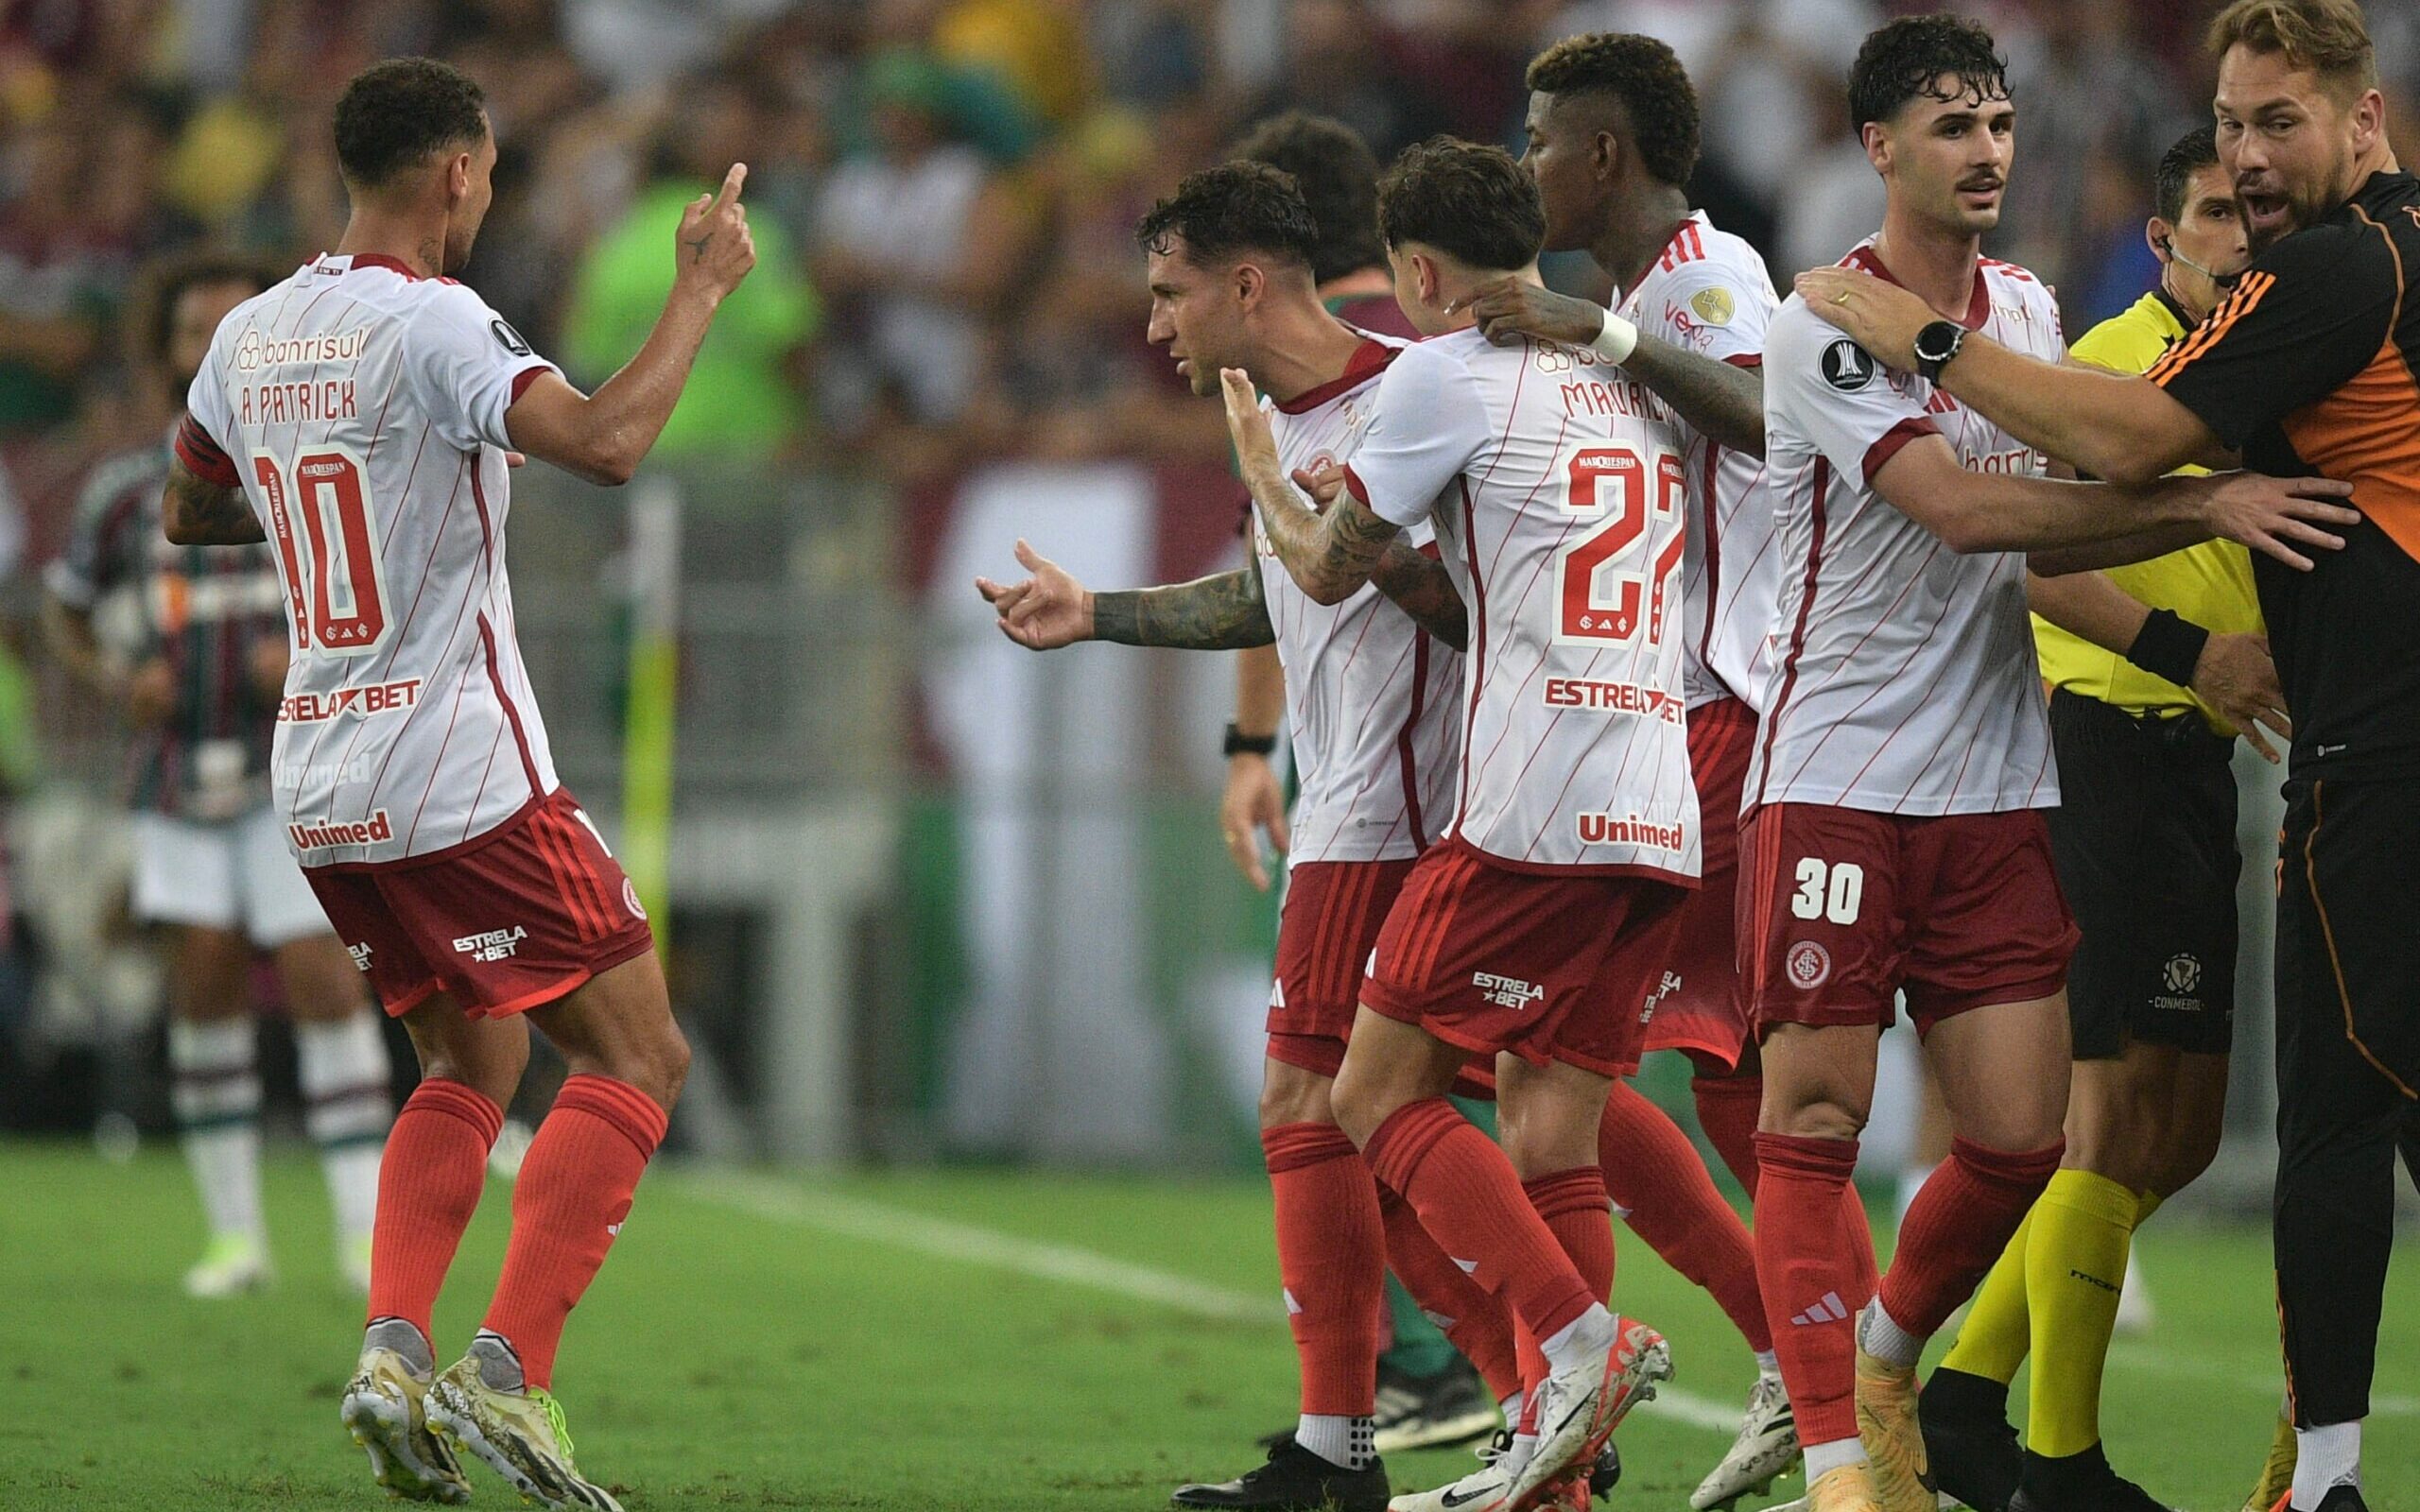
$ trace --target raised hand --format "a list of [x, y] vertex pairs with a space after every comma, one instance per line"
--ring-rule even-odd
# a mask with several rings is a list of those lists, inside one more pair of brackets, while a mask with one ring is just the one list
[[717, 302], [736, 288], [755, 264], [755, 253], [739, 196], [748, 172], [746, 163], [734, 163], [716, 194], [702, 195], [684, 208], [678, 232], [676, 249], [676, 285], [702, 291]]
[[1313, 512], [1323, 513], [1342, 493], [1346, 486], [1344, 467], [1340, 463], [1330, 462], [1316, 470], [1297, 469], [1291, 473], [1291, 480], [1305, 496]]
[[1482, 335], [1494, 345], [1510, 347], [1528, 335], [1573, 347], [1588, 347], [1604, 328], [1606, 311], [1592, 301], [1564, 296], [1517, 277], [1506, 277], [1485, 285], [1462, 302], [1474, 318]]
[[2221, 478], [2204, 502], [2204, 519], [2213, 534], [2233, 540], [2303, 572], [2315, 564], [2290, 542], [2319, 550], [2335, 551], [2343, 547], [2342, 538], [2325, 527], [2349, 528], [2361, 523], [2362, 515], [2342, 502], [2351, 494], [2351, 485], [2322, 477], [2279, 478], [2239, 472]]
[[2268, 731], [2290, 743], [2292, 728], [2286, 710], [2284, 696], [2265, 634], [2212, 634], [2204, 646], [2193, 673], [2192, 691], [2219, 713], [2250, 742], [2257, 753], [2273, 765], [2281, 760], [2280, 752], [2266, 736]]
[[1231, 436], [1237, 453], [1239, 470], [1249, 481], [1257, 470], [1273, 472], [1279, 465], [1273, 434], [1248, 376], [1239, 369], [1222, 369], [1220, 374], [1222, 397]]
[[1895, 370], [1911, 371], [1915, 369], [1914, 342], [1924, 327], [1939, 318], [1921, 297], [1855, 267], [1834, 266], [1807, 270], [1797, 275], [1793, 284], [1811, 313], [1841, 329], [1876, 360]]
[[975, 579], [979, 593], [997, 612], [999, 628], [1011, 640], [1032, 650], [1054, 649], [1094, 638], [1093, 595], [1068, 573], [1034, 550], [1026, 541], [1016, 541], [1015, 558], [1032, 576], [1020, 582], [1005, 585], [984, 577]]

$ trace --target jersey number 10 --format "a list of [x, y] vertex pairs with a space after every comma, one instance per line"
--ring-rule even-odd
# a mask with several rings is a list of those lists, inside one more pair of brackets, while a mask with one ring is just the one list
[[298, 654], [362, 655], [378, 649], [388, 635], [381, 545], [366, 490], [363, 462], [349, 447], [331, 444], [302, 454], [287, 470], [271, 453], [255, 452], [251, 457], [255, 477], [265, 497], [283, 572]]
[[1603, 516], [1601, 523], [1558, 548], [1555, 561], [1560, 621], [1556, 641], [1565, 644], [1628, 643], [1644, 631], [1651, 644], [1661, 640], [1673, 576], [1682, 559], [1685, 532], [1674, 529], [1651, 564], [1634, 563], [1623, 571], [1624, 559], [1638, 556], [1651, 536], [1651, 511], [1657, 525], [1678, 518], [1685, 490], [1685, 472], [1680, 456], [1660, 447], [1651, 447], [1648, 458], [1629, 447], [1590, 445], [1570, 453], [1565, 509], [1574, 516]]

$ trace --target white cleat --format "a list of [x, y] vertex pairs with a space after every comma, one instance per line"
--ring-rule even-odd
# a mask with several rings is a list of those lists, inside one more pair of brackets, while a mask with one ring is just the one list
[[1506, 1463], [1513, 1438], [1510, 1430], [1498, 1430], [1489, 1444], [1476, 1451], [1481, 1463], [1478, 1469], [1448, 1486], [1427, 1491], [1403, 1494], [1389, 1501], [1389, 1512], [1483, 1512], [1502, 1506], [1515, 1476]]
[[274, 1281], [274, 1269], [261, 1242], [236, 1234], [213, 1238], [202, 1259], [184, 1275], [182, 1287], [188, 1296], [202, 1299], [222, 1299], [268, 1288]]
[[1544, 1504], [1549, 1492], [1571, 1467], [1590, 1465], [1630, 1410], [1656, 1395], [1656, 1383], [1673, 1377], [1668, 1345], [1655, 1330], [1634, 1320], [1616, 1317], [1616, 1339], [1601, 1363], [1549, 1377], [1539, 1388], [1536, 1418], [1540, 1435], [1537, 1449], [1508, 1488], [1503, 1505], [1507, 1512], [1521, 1512]]
[[459, 1504], [470, 1501], [470, 1487], [455, 1455], [428, 1431], [423, 1404], [431, 1378], [415, 1371], [397, 1350], [367, 1347], [343, 1397], [340, 1417], [348, 1432], [368, 1455], [376, 1481], [395, 1498]]
[[554, 1512], [584, 1508], [592, 1512], [624, 1512], [610, 1490], [586, 1479], [578, 1469], [561, 1404], [546, 1391], [535, 1388], [510, 1390], [489, 1386], [482, 1377], [475, 1351], [438, 1376], [427, 1396], [428, 1423], [441, 1439], [484, 1462], [520, 1493]]
[[1802, 1455], [1793, 1412], [1780, 1377], [1762, 1373], [1752, 1390], [1738, 1434], [1729, 1452], [1691, 1495], [1690, 1506], [1700, 1512], [1731, 1505], [1745, 1495], [1765, 1493], [1774, 1480], [1799, 1464]]

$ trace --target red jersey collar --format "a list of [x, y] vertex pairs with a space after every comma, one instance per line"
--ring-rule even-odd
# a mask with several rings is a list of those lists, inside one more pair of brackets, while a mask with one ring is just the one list
[[[1959, 322], [1970, 331], [1979, 330], [1990, 318], [1991, 303], [1982, 259], [1978, 259], [1969, 308]], [[1875, 253], [1871, 242], [1853, 249], [1843, 261], [1894, 285], [1905, 287]]]
[[1288, 415], [1300, 415], [1329, 402], [1357, 387], [1388, 367], [1401, 349], [1379, 341], [1365, 338], [1350, 356], [1344, 371], [1340, 377], [1304, 391], [1289, 401], [1275, 404], [1277, 408]]

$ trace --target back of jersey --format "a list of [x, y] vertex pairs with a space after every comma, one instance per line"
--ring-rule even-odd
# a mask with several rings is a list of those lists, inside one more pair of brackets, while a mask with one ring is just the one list
[[1453, 834], [1512, 868], [1696, 879], [1701, 868], [1698, 814], [1686, 747], [1681, 641], [1685, 439], [1660, 400], [1596, 355], [1534, 341], [1499, 349], [1468, 328], [1409, 348], [1380, 382], [1377, 416], [1347, 471], [1350, 487], [1375, 514], [1404, 525], [1433, 512], [1441, 549], [1474, 619], [1465, 668], [1463, 780]]
[[547, 364], [472, 290], [447, 280], [419, 279], [397, 260], [369, 255], [321, 257], [227, 317], [192, 387], [177, 451], [191, 472], [245, 491], [278, 557], [294, 652], [272, 755], [273, 798], [304, 866], [386, 863], [438, 854], [471, 842], [509, 821], [558, 785], [517, 644], [502, 541], [508, 501], [505, 411]]

